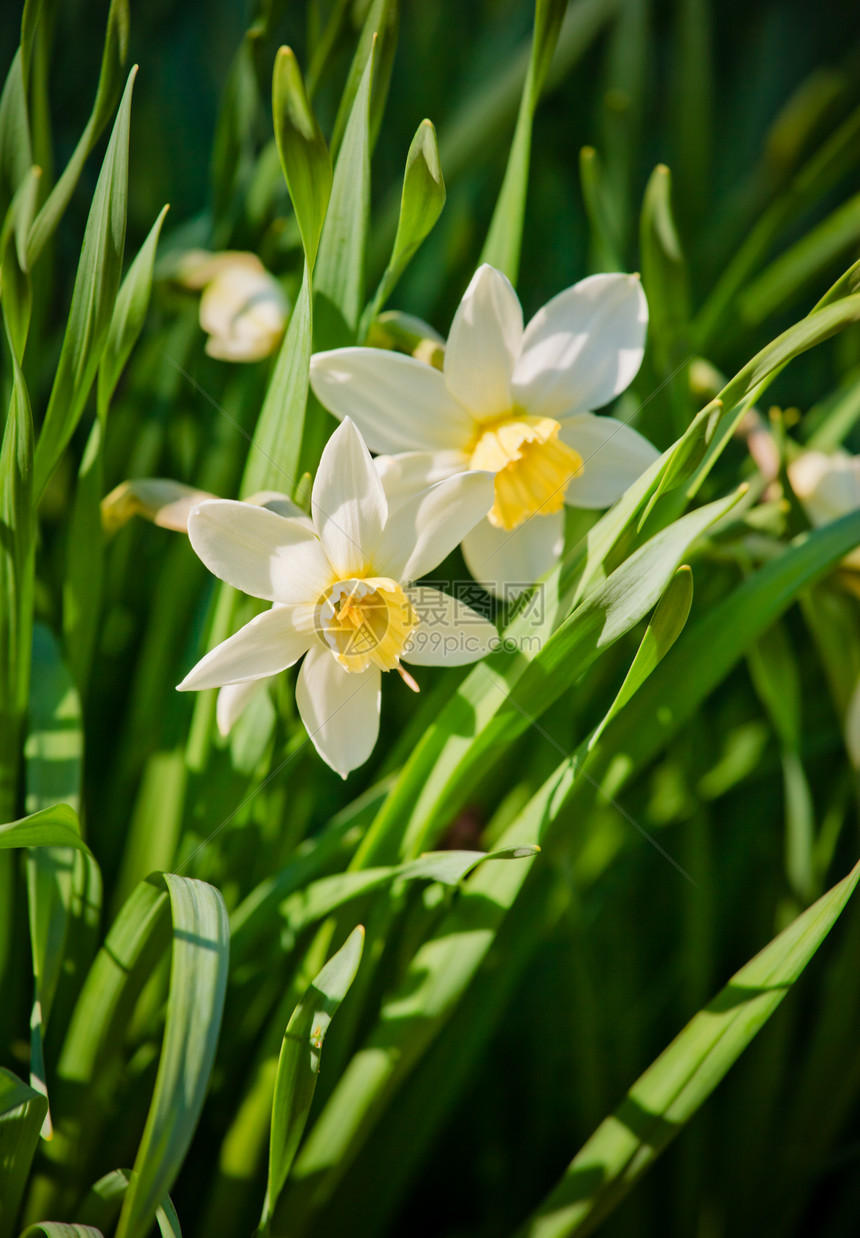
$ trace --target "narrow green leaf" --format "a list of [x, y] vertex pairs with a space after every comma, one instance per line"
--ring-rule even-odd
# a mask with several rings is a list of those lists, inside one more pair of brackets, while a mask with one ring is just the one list
[[604, 728], [635, 694], [675, 643], [683, 630], [691, 609], [693, 594], [693, 574], [689, 566], [683, 565], [675, 574], [657, 605], [632, 663], [616, 697], [591, 741], [595, 742]]
[[20, 42], [23, 76], [25, 87], [29, 77], [29, 71], [38, 24], [42, 14], [43, 0], [25, 0], [23, 8], [21, 24], [21, 38]]
[[46, 243], [57, 227], [70, 201], [89, 155], [96, 144], [109, 119], [119, 95], [128, 46], [129, 22], [128, 0], [111, 0], [107, 21], [105, 40], [97, 92], [92, 112], [72, 156], [34, 221], [29, 237], [27, 249], [28, 266], [32, 267], [38, 259]]
[[261, 108], [254, 58], [258, 40], [258, 33], [253, 28], [247, 31], [233, 59], [223, 90], [212, 147], [211, 170], [215, 248], [222, 248], [221, 236], [228, 238], [234, 222], [234, 218], [254, 169]]
[[398, 881], [423, 880], [454, 886], [458, 885], [479, 866], [488, 861], [532, 858], [540, 848], [527, 846], [506, 848], [489, 852], [473, 851], [450, 851], [430, 852], [399, 865], [348, 871], [321, 878], [296, 891], [281, 903], [280, 912], [284, 926], [294, 936], [355, 899]]
[[686, 363], [690, 360], [689, 331], [689, 296], [686, 266], [672, 211], [671, 198], [671, 173], [662, 163], [654, 169], [647, 186], [643, 202], [640, 227], [640, 245], [643, 285], [649, 305], [649, 340], [652, 347], [652, 360], [659, 379], [667, 381], [675, 413], [675, 424], [680, 433], [688, 425], [689, 382]]
[[35, 527], [32, 496], [33, 452], [33, 428], [29, 397], [23, 375], [15, 353], [11, 351], [13, 378], [12, 396], [0, 448], [0, 527], [4, 531], [0, 543], [0, 820], [13, 814], [17, 807], [17, 787], [22, 725], [28, 703], [34, 563]]
[[439, 159], [435, 130], [429, 120], [424, 120], [419, 127], [409, 149], [404, 177], [398, 226], [390, 259], [373, 299], [364, 312], [358, 338], [363, 339], [370, 325], [388, 299], [407, 266], [438, 220], [446, 200], [446, 191]]
[[595, 272], [610, 272], [623, 270], [617, 231], [617, 224], [611, 214], [611, 202], [605, 186], [601, 161], [596, 150], [591, 146], [581, 148], [579, 164], [581, 192], [589, 222], [590, 236], [590, 248], [589, 269]]
[[59, 804], [29, 815], [16, 821], [0, 825], [0, 848], [35, 847], [65, 847], [91, 854], [80, 833], [77, 815], [68, 805]]
[[279, 1057], [272, 1110], [270, 1156], [267, 1188], [261, 1224], [266, 1231], [276, 1216], [277, 1203], [292, 1164], [307, 1121], [316, 1085], [323, 1042], [332, 1019], [355, 978], [361, 959], [365, 934], [363, 926], [358, 926], [340, 949], [326, 964], [307, 990], [288, 1023]]
[[686, 1027], [633, 1086], [617, 1110], [599, 1128], [573, 1160], [563, 1178], [532, 1219], [517, 1232], [523, 1238], [565, 1238], [592, 1233], [693, 1116], [782, 1001], [815, 954], [843, 910], [860, 877], [860, 865], [789, 926], [731, 979], [728, 984]]
[[534, 116], [559, 36], [568, 0], [536, 0], [533, 42], [514, 135], [504, 178], [480, 259], [502, 271], [516, 284], [518, 274], [524, 222]]
[[154, 262], [162, 226], [170, 206], [164, 205], [122, 282], [117, 295], [98, 371], [98, 408], [101, 419], [106, 416], [109, 402], [122, 372], [142, 329], [150, 299]]
[[382, 119], [396, 44], [399, 18], [397, 0], [371, 0], [355, 51], [334, 124], [331, 143], [333, 155], [337, 155], [344, 140], [348, 125], [369, 59], [375, 46], [376, 65], [374, 71], [373, 97], [370, 103], [369, 139], [371, 147]]
[[96, 1228], [81, 1224], [51, 1221], [45, 1221], [30, 1226], [22, 1232], [20, 1238], [103, 1238], [102, 1232]]
[[35, 1151], [38, 1144], [40, 1131], [47, 1108], [47, 1103], [44, 1097], [29, 1087], [8, 1070], [0, 1066], [0, 1238], [11, 1238]]
[[31, 282], [26, 263], [26, 234], [32, 220], [37, 200], [41, 174], [40, 168], [32, 167], [21, 183], [10, 205], [0, 232], [0, 298], [10, 344], [19, 362], [23, 360], [30, 323], [32, 300]]
[[[83, 1222], [105, 1232], [114, 1226], [134, 1171], [117, 1169], [103, 1176], [90, 1189], [78, 1210]], [[170, 1197], [166, 1196], [156, 1211], [156, 1218], [162, 1238], [182, 1238], [181, 1229], [176, 1211]]]
[[34, 490], [40, 495], [80, 419], [104, 349], [120, 284], [125, 236], [128, 172], [128, 144], [131, 100], [136, 68], [130, 74], [95, 191], [87, 223], [63, 345], [45, 417], [36, 449]]
[[[31, 1086], [47, 1093], [43, 1041], [61, 974], [72, 980], [90, 963], [94, 946], [94, 931], [100, 905], [101, 885], [99, 868], [86, 851], [42, 846], [31, 849], [27, 857], [28, 910], [34, 979], [34, 998], [30, 1022], [31, 1044]], [[41, 624], [36, 624], [33, 636], [33, 655], [27, 737], [24, 748], [26, 767], [26, 806], [30, 813], [68, 808], [79, 812], [83, 757], [83, 739], [80, 701], [51, 631]], [[49, 1111], [43, 1133], [47, 1139], [51, 1133]], [[77, 817], [73, 827], [79, 832]]]
[[12, 200], [29, 171], [33, 161], [26, 95], [22, 49], [18, 48], [5, 80], [0, 98], [0, 220], [4, 219]]
[[167, 1194], [180, 1169], [198, 1121], [207, 1090], [218, 1039], [226, 989], [229, 948], [229, 924], [223, 898], [215, 888], [203, 882], [167, 874], [163, 877], [168, 891], [173, 921], [173, 941], [170, 985], [163, 1045], [150, 1111], [135, 1162], [134, 1171], [116, 1231], [117, 1238], [145, 1238], [158, 1207]]
[[280, 160], [301, 233], [306, 262], [313, 270], [332, 187], [332, 164], [326, 143], [308, 98], [297, 60], [289, 47], [281, 47], [276, 56], [273, 77], [273, 110], [275, 134]]
[[67, 547], [67, 562], [63, 593], [63, 631], [70, 665], [80, 690], [86, 694], [98, 634], [101, 605], [104, 543], [100, 507], [103, 491], [103, 443], [109, 404], [123, 369], [142, 329], [150, 298], [154, 260], [160, 232], [168, 207], [164, 206], [119, 288], [98, 370], [97, 393], [97, 418], [92, 427], [79, 470]]
[[335, 167], [329, 206], [320, 240], [314, 291], [314, 347], [319, 350], [355, 344], [364, 298], [365, 253], [370, 210], [370, 150], [369, 135], [370, 101], [376, 42], [374, 38], [360, 81]]
[[[247, 459], [240, 489], [243, 498], [271, 488], [289, 494], [295, 491], [299, 478], [299, 464], [308, 397], [313, 325], [312, 296], [309, 269], [305, 263], [303, 279], [264, 399]], [[226, 632], [212, 639], [223, 639], [230, 633]]]

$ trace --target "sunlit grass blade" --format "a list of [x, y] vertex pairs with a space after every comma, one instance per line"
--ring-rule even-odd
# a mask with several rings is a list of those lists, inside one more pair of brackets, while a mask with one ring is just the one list
[[144, 1238], [157, 1209], [178, 1174], [197, 1124], [206, 1094], [217, 1045], [226, 988], [229, 947], [229, 927], [222, 895], [208, 884], [168, 874], [164, 877], [170, 901], [173, 924], [171, 975], [164, 1038], [152, 1102], [116, 1233], [118, 1238]]
[[[103, 1231], [109, 1231], [115, 1223], [132, 1177], [132, 1171], [117, 1169], [103, 1176], [90, 1189], [79, 1208], [79, 1215], [86, 1224], [94, 1226]], [[156, 1211], [156, 1219], [162, 1238], [182, 1238], [181, 1229], [175, 1208], [169, 1196], [165, 1197]]]
[[273, 108], [275, 135], [281, 163], [300, 229], [307, 262], [313, 267], [328, 206], [332, 180], [332, 163], [324, 137], [310, 103], [295, 55], [290, 48], [282, 47], [276, 56], [273, 79]]
[[29, 266], [35, 264], [48, 240], [55, 230], [68, 206], [89, 155], [95, 146], [110, 117], [120, 93], [123, 68], [126, 60], [129, 32], [129, 13], [128, 0], [111, 0], [107, 21], [101, 67], [96, 96], [90, 117], [69, 161], [34, 221], [28, 241], [27, 253]]
[[669, 651], [684, 629], [691, 608], [693, 596], [693, 574], [690, 566], [684, 565], [678, 569], [658, 602], [632, 663], [616, 696], [599, 727], [592, 737], [593, 744], [602, 730], [634, 695]]
[[268, 1182], [261, 1224], [264, 1233], [277, 1226], [277, 1203], [300, 1142], [314, 1096], [323, 1042], [332, 1018], [351, 985], [359, 966], [364, 943], [364, 928], [359, 925], [317, 976], [294, 1011], [286, 1030], [278, 1063], [272, 1114]]
[[18, 49], [7, 74], [0, 97], [0, 221], [4, 218], [17, 190], [27, 175], [33, 162], [26, 94], [22, 51]]
[[311, 882], [284, 900], [280, 906], [281, 925], [294, 936], [357, 898], [388, 886], [397, 881], [430, 881], [452, 886], [458, 885], [479, 866], [488, 861], [531, 858], [539, 849], [528, 846], [488, 851], [447, 851], [430, 852], [398, 865], [344, 872]]
[[[34, 998], [30, 1023], [31, 1043], [31, 1086], [47, 1091], [43, 1043], [60, 975], [70, 976], [76, 969], [71, 950], [67, 951], [67, 938], [71, 917], [92, 918], [93, 902], [101, 887], [98, 866], [87, 852], [42, 846], [30, 850], [27, 859], [28, 908], [34, 979]], [[80, 701], [51, 632], [40, 624], [35, 626], [27, 737], [24, 750], [26, 765], [26, 802], [29, 813], [68, 807], [78, 814], [82, 779], [83, 741]], [[49, 1138], [51, 1130], [49, 1112], [44, 1133]]]
[[658, 165], [653, 171], [645, 191], [640, 222], [640, 246], [643, 285], [649, 305], [649, 335], [651, 361], [660, 384], [667, 387], [676, 432], [682, 434], [690, 420], [691, 402], [687, 365], [691, 357], [688, 337], [690, 308], [687, 269], [673, 214], [671, 194], [671, 175], [666, 165]]
[[0, 452], [0, 526], [5, 530], [0, 546], [0, 820], [12, 816], [16, 810], [21, 734], [28, 698], [35, 543], [35, 524], [33, 510], [33, 425], [28, 391], [17, 358], [10, 352], [13, 369], [12, 397], [6, 419]]
[[125, 238], [128, 185], [128, 149], [131, 97], [136, 70], [131, 71], [93, 198], [78, 267], [66, 331], [48, 406], [38, 439], [34, 470], [34, 490], [40, 495], [80, 419], [106, 343], [120, 281]]
[[361, 89], [369, 57], [373, 55], [375, 60], [373, 89], [373, 96], [369, 104], [369, 144], [372, 149], [384, 111], [397, 37], [399, 18], [399, 0], [371, 0], [367, 10], [334, 123], [331, 141], [333, 155], [337, 155], [344, 140], [356, 99]]
[[21, 1238], [103, 1238], [102, 1231], [96, 1228], [82, 1224], [53, 1221], [44, 1221], [27, 1227], [22, 1233]]
[[370, 103], [377, 44], [375, 38], [371, 43], [335, 165], [330, 202], [322, 232], [315, 275], [314, 300], [314, 347], [319, 350], [347, 345], [355, 342], [364, 299], [365, 254], [370, 210]]
[[700, 1107], [778, 1006], [815, 954], [843, 910], [860, 877], [860, 865], [805, 912], [734, 976], [725, 988], [688, 1025], [636, 1083], [613, 1115], [606, 1120], [572, 1161], [563, 1179], [530, 1221], [518, 1233], [525, 1238], [565, 1238], [592, 1233]]
[[612, 210], [612, 203], [607, 190], [602, 162], [597, 151], [592, 146], [585, 146], [580, 150], [579, 168], [581, 189], [590, 229], [590, 251], [589, 268], [591, 272], [610, 272], [623, 270], [618, 225]]
[[536, 0], [532, 48], [513, 139], [503, 182], [482, 252], [480, 261], [489, 263], [505, 273], [513, 283], [517, 282], [524, 224], [534, 116], [559, 36], [568, 0]]
[[446, 191], [440, 163], [435, 130], [429, 120], [423, 120], [413, 139], [407, 157], [397, 231], [389, 261], [373, 299], [365, 309], [358, 335], [360, 340], [364, 338], [371, 323], [386, 302], [409, 263], [434, 226], [445, 204]]
[[47, 1109], [45, 1097], [32, 1089], [5, 1068], [0, 1068], [0, 1238], [11, 1238], [34, 1154], [39, 1140], [39, 1134]]

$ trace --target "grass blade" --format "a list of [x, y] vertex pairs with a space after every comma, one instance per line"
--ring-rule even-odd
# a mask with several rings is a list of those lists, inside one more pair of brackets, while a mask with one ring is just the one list
[[182, 1164], [202, 1109], [216, 1050], [226, 989], [229, 948], [229, 925], [223, 898], [214, 887], [199, 881], [168, 874], [164, 876], [173, 919], [172, 967], [163, 1046], [150, 1110], [116, 1232], [116, 1238], [145, 1238], [160, 1202], [166, 1196]]
[[8, 1070], [0, 1066], [0, 1238], [10, 1238], [13, 1230], [44, 1118], [47, 1111], [47, 1102], [44, 1096], [29, 1087]]
[[128, 81], [93, 198], [84, 238], [63, 345], [46, 413], [37, 444], [34, 469], [34, 490], [40, 495], [80, 419], [105, 346], [120, 283], [125, 238], [128, 185], [128, 147], [131, 99], [136, 69], [132, 69]]
[[361, 958], [364, 942], [364, 927], [358, 926], [340, 949], [326, 964], [310, 986], [292, 1015], [285, 1033], [278, 1064], [272, 1114], [268, 1183], [261, 1224], [267, 1231], [277, 1216], [277, 1203], [296, 1153], [310, 1110], [319, 1070], [322, 1045], [331, 1020], [354, 980]]
[[598, 1129], [572, 1162], [562, 1180], [532, 1219], [519, 1232], [520, 1238], [568, 1238], [593, 1232], [701, 1106], [781, 1002], [815, 954], [843, 910], [860, 877], [860, 863], [849, 874], [788, 927], [737, 974], [703, 1011], [699, 1012], [632, 1088], [617, 1110]]

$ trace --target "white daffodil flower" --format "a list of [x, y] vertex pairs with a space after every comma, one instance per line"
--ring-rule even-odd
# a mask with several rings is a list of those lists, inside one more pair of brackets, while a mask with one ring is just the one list
[[607, 404], [630, 384], [642, 363], [648, 306], [638, 276], [614, 274], [590, 276], [551, 299], [525, 327], [520, 302], [508, 278], [487, 264], [477, 270], [457, 310], [447, 342], [442, 371], [411, 356], [372, 348], [352, 347], [317, 354], [312, 359], [311, 382], [318, 399], [338, 417], [352, 416], [373, 451], [389, 454], [404, 491], [465, 470], [487, 470], [495, 476], [494, 494], [486, 517], [463, 541], [463, 553], [474, 577], [496, 593], [510, 593], [535, 581], [555, 563], [563, 542], [563, 504], [584, 508], [608, 508], [658, 456], [652, 445], [623, 422], [591, 411]]
[[[813, 527], [820, 527], [860, 508], [860, 456], [853, 456], [841, 450], [830, 455], [817, 451], [808, 451], [799, 456], [786, 467], [793, 490]], [[860, 547], [850, 553], [842, 562], [845, 566], [860, 570]]]
[[435, 568], [482, 517], [492, 500], [492, 477], [477, 471], [459, 473], [389, 505], [380, 475], [355, 425], [346, 417], [323, 451], [312, 492], [311, 524], [241, 502], [218, 500], [205, 502], [191, 511], [187, 530], [194, 550], [214, 575], [246, 593], [270, 601], [273, 605], [205, 656], [179, 686], [180, 691], [246, 684], [279, 673], [304, 658], [297, 681], [297, 705], [308, 734], [323, 759], [343, 777], [367, 760], [375, 744], [379, 726], [381, 672], [395, 669], [414, 687], [400, 660], [415, 665], [460, 665], [478, 660], [493, 647], [498, 637], [491, 623], [446, 593], [411, 583]]
[[255, 254], [241, 251], [230, 251], [214, 254], [203, 251], [189, 251], [180, 264], [178, 279], [188, 288], [203, 288], [199, 309], [200, 325], [209, 337], [205, 346], [208, 354], [222, 360], [241, 362], [256, 361], [269, 355], [279, 346], [288, 318], [289, 304], [280, 283], [266, 270]]

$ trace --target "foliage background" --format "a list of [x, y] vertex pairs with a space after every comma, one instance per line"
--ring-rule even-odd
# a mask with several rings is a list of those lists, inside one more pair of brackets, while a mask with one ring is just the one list
[[[363, 1199], [387, 1188], [385, 1169], [403, 1150], [383, 1127], [319, 1221], [319, 1233], [505, 1236], [536, 1206], [595, 1127], [680, 1028], [749, 957], [857, 859], [857, 794], [808, 611], [794, 607], [776, 638], [796, 681], [803, 785], [786, 780], [786, 741], [747, 662], [738, 664], [671, 745], [623, 795], [623, 809], [687, 871], [689, 881], [606, 799], [565, 815], [566, 845], [547, 858], [534, 915], [541, 928], [511, 966], [511, 981], [492, 1027], [471, 1053], [467, 1079], [430, 1126], [392, 1216]], [[840, 2], [645, 3], [590, 4], [600, 28], [543, 99], [537, 118], [519, 291], [527, 313], [595, 267], [596, 248], [580, 186], [579, 149], [593, 144], [604, 163], [606, 196], [621, 268], [639, 268], [639, 207], [654, 164], [668, 163], [694, 308], [700, 307], [767, 206], [860, 102], [860, 20]], [[600, 1231], [612, 1235], [851, 1235], [860, 1211], [860, 1050], [860, 906], [855, 902], [770, 1024], [679, 1140]], [[84, 816], [113, 911], [142, 875], [173, 864], [180, 823], [165, 816], [193, 705], [172, 691], [201, 639], [212, 588], [187, 545], [138, 521], [109, 546], [98, 650], [85, 708]], [[466, 109], [493, 92], [530, 37], [533, 7], [523, 0], [476, 3], [404, 3], [388, 105], [374, 156], [369, 288], [387, 260], [408, 142], [424, 115], [437, 126], [449, 197], [441, 220], [391, 302], [445, 330], [480, 253], [507, 157], [519, 89], [500, 95], [485, 124]], [[127, 255], [137, 252], [163, 202], [172, 203], [161, 252], [211, 240], [212, 150], [225, 82], [247, 22], [238, 3], [133, 4], [128, 63], [141, 65], [132, 114]], [[194, 302], [157, 283], [147, 326], [113, 411], [105, 462], [105, 491], [127, 476], [160, 474], [234, 494], [245, 450], [237, 425], [251, 430], [265, 388], [266, 366], [235, 370], [204, 357]], [[249, 808], [240, 807], [255, 773], [222, 760], [189, 798], [185, 856], [223, 820], [217, 851], [198, 853], [188, 871], [218, 884], [230, 906], [283, 861], [291, 847], [397, 764], [412, 700], [396, 689], [387, 698], [378, 757], [344, 786], [307, 752]], [[243, 1044], [234, 1006], [202, 1123], [172, 1195], [186, 1232], [214, 1234], [219, 1200], [224, 1234], [252, 1232], [259, 1207], [215, 1164], [262, 1031]], [[65, 165], [89, 113], [101, 52], [102, 6], [71, 0], [60, 7], [50, 81], [55, 166]], [[859, 223], [844, 243], [758, 317], [737, 297], [705, 347], [707, 359], [728, 375], [810, 308], [858, 252]], [[527, 731], [502, 769], [480, 784], [447, 838], [467, 847], [489, 839], [559, 761], [543, 734]], [[44, 407], [56, 363], [84, 224], [107, 138], [101, 139], [57, 235], [41, 350], [25, 367], [35, 408]], [[860, 366], [857, 325], [794, 362], [773, 384], [767, 399], [804, 416]], [[80, 428], [44, 499], [40, 617], [58, 630], [75, 468], [87, 436]], [[603, 717], [636, 646], [630, 637], [540, 720], [567, 752]], [[268, 211], [216, 221], [217, 245], [257, 249], [297, 292], [297, 238]], [[132, 1161], [154, 1069], [153, 1027], [142, 1015], [129, 1086], [113, 1110], [112, 1166]], [[749, 569], [741, 542], [699, 546], [693, 618], [706, 614]], [[860, 191], [859, 151], [836, 180], [789, 217], [758, 269]], [[26, 1045], [30, 966], [24, 950], [9, 962], [0, 1019], [14, 1070]], [[259, 53], [260, 99], [266, 101], [276, 46], [305, 47], [305, 6], [284, 5]], [[333, 1024], [317, 1104], [330, 1092], [385, 983], [385, 972], [347, 1033]], [[819, 855], [804, 889], [786, 861], [786, 815], [809, 813]], [[330, 133], [355, 34], [339, 47], [314, 103], [325, 133]], [[753, 471], [743, 442], [731, 443], [702, 496], [715, 499]], [[646, 405], [640, 426], [664, 449], [679, 433], [665, 388]], [[16, 13], [7, 5], [0, 28], [4, 66], [17, 44]], [[14, 939], [26, 940], [26, 906], [19, 889], [14, 909]], [[648, 368], [636, 392], [642, 400], [660, 387], [661, 376]], [[261, 145], [272, 133], [264, 101], [259, 116]], [[806, 420], [777, 420], [802, 441]], [[288, 217], [286, 188], [274, 196]], [[63, 1030], [62, 1003], [51, 1032]]]

